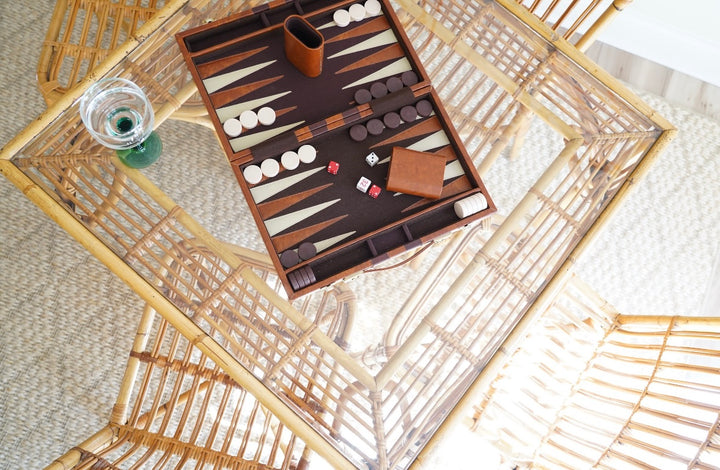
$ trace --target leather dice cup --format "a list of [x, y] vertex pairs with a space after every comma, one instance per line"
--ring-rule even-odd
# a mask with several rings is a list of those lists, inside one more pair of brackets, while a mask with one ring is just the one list
[[302, 73], [308, 77], [313, 78], [319, 76], [322, 72], [322, 68], [325, 40], [321, 33], [301, 16], [295, 15], [291, 15], [284, 21], [284, 42], [285, 54], [288, 60]]

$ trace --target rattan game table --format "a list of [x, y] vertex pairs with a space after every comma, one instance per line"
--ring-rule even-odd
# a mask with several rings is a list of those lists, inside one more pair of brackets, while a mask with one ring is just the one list
[[[560, 151], [543, 156], [543, 173], [514, 207], [498, 207], [503, 216], [460, 230], [402, 266], [365, 274], [349, 283], [386, 285], [400, 302], [377, 317], [367, 304], [388, 293], [363, 294], [349, 303], [343, 337], [327, 336], [338, 328], [300, 314], [303, 297], [291, 303], [278, 284], [271, 286], [238, 258], [238, 249], [225, 245], [223, 233], [210, 233], [142, 172], [124, 167], [111, 152], [95, 143], [82, 126], [77, 103], [84, 90], [103, 76], [125, 76], [142, 86], [154, 104], [158, 126], [195, 93], [195, 86], [184, 64], [174, 35], [182, 30], [248, 8], [253, 3], [180, 0], [170, 2], [81, 82], [2, 149], [0, 171], [36, 204], [132, 288], [335, 468], [407, 468], [419, 462], [471, 392], [481, 390], [505, 354], [507, 345], [541, 311], [584, 250], [675, 132], [671, 125], [552, 30], [515, 3], [506, 0], [447, 3], [396, 2], [397, 13], [481, 176], [491, 174], [497, 159], [517, 129], [515, 114], [526, 108], [556, 133]], [[367, 342], [352, 330], [382, 329], [382, 339]], [[409, 294], [394, 288], [402, 279], [413, 279]], [[245, 258], [265, 256], [240, 248]]]

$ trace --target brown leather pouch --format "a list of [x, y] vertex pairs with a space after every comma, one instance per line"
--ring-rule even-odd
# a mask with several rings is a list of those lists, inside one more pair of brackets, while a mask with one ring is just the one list
[[390, 191], [395, 191], [432, 199], [436, 199], [440, 197], [443, 187], [446, 160], [445, 157], [429, 153], [415, 151], [399, 147], [393, 147], [390, 163], [386, 188]]

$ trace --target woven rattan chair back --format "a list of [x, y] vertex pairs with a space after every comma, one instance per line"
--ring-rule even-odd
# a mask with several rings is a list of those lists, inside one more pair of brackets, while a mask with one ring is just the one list
[[[113, 50], [134, 35], [136, 30], [163, 7], [165, 0], [57, 0], [50, 23], [42, 46], [37, 67], [37, 78], [40, 91], [48, 105], [55, 102], [80, 81]], [[172, 118], [212, 127], [199, 95], [196, 94], [184, 103], [179, 103], [171, 116]], [[178, 77], [174, 86], [181, 88], [183, 84], [192, 82], [189, 73], [181, 73]], [[168, 67], [172, 60], [172, 56], [157, 55], [157, 67]]]
[[[192, 468], [243, 469], [295, 469], [309, 467], [311, 453], [302, 441], [294, 436], [283, 423], [233, 380], [217, 365], [148, 305], [143, 313], [123, 379], [121, 389], [108, 426], [55, 461], [47, 469], [155, 468], [170, 469]], [[342, 339], [353, 297], [340, 286], [335, 289], [304, 298], [299, 309], [330, 334]], [[217, 261], [205, 250], [192, 249], [182, 268], [176, 268], [173, 272], [195, 275], [176, 277], [176, 284], [182, 284], [183, 280], [194, 279], [187, 289], [200, 291], [205, 288], [203, 278], [211, 283], [212, 275], [199, 275], [199, 271], [210, 269]], [[245, 264], [272, 285], [275, 277], [269, 264], [239, 255]], [[264, 324], [247, 325], [256, 334], [269, 334]], [[321, 403], [309, 400], [301, 406], [323, 407]], [[253, 337], [252, 331], [245, 331], [247, 338]], [[259, 353], [253, 360], [264, 360]], [[303, 378], [297, 377], [300, 388]], [[278, 342], [285, 340], [278, 334]]]
[[694, 469], [717, 468], [720, 464], [720, 373], [720, 318], [621, 315], [577, 277], [571, 277], [550, 307], [542, 313], [501, 370], [492, 380], [475, 409], [473, 428], [495, 446], [504, 461], [519, 468], [681, 468]]
[[134, 34], [137, 29], [162, 7], [164, 0], [137, 0], [132, 2], [104, 0], [57, 0], [51, 21], [41, 51], [37, 74], [40, 89], [48, 104], [53, 103], [79, 81], [114, 49]]

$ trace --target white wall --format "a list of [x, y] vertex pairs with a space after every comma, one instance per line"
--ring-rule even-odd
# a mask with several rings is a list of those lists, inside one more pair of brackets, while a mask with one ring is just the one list
[[610, 45], [669, 67], [720, 87], [720, 0], [634, 0], [608, 27], [598, 39]]

